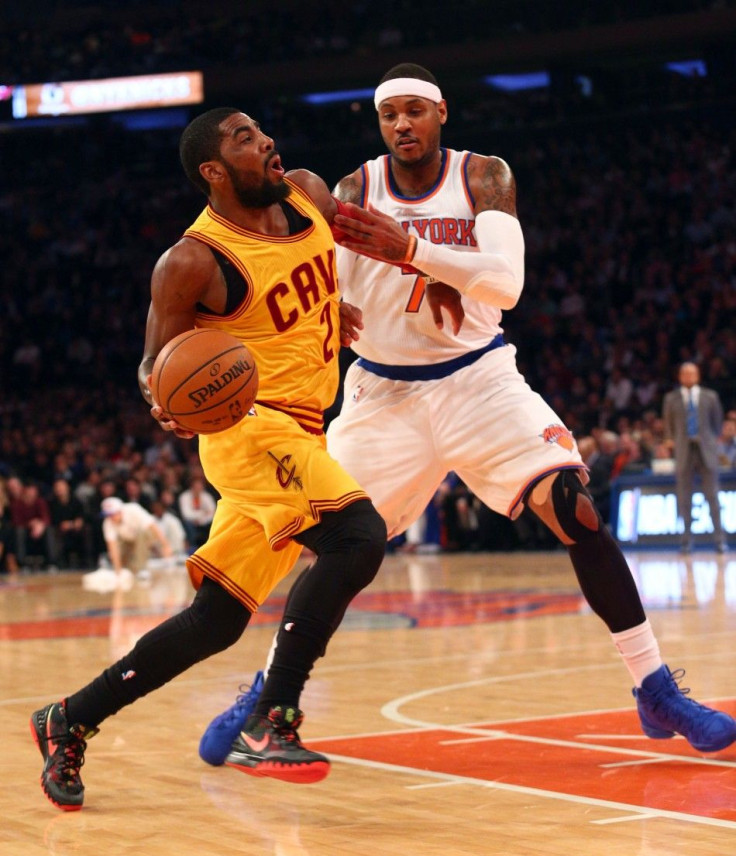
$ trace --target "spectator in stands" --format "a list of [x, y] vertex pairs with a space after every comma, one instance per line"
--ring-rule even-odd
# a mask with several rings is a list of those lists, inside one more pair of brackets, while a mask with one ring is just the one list
[[588, 489], [595, 501], [603, 520], [607, 525], [610, 521], [610, 501], [611, 479], [614, 459], [618, 449], [618, 437], [614, 432], [604, 431], [598, 433], [598, 439], [592, 435], [582, 436], [577, 442], [581, 456], [588, 469], [589, 478]]
[[632, 380], [624, 374], [622, 370], [618, 366], [614, 365], [605, 388], [605, 397], [610, 403], [612, 407], [614, 418], [623, 415], [628, 415], [634, 392], [634, 388]]
[[6, 479], [0, 476], [0, 571], [6, 571], [11, 574], [16, 574], [18, 570], [14, 549], [13, 533], [10, 515], [10, 500], [7, 489]]
[[65, 478], [57, 478], [52, 485], [52, 497], [49, 503], [51, 526], [52, 552], [51, 563], [63, 569], [89, 567], [92, 562], [92, 545], [89, 531], [84, 518], [84, 508], [80, 500], [72, 494], [69, 483]]
[[[162, 498], [154, 500], [152, 507], [152, 514], [172, 549], [173, 556], [184, 556], [187, 546], [185, 529], [180, 518], [169, 509]], [[155, 555], [162, 555], [159, 543], [154, 543], [152, 549]]]
[[216, 507], [216, 503], [213, 497], [206, 488], [204, 479], [200, 477], [193, 477], [190, 482], [190, 486], [180, 494], [178, 502], [180, 514], [186, 531], [189, 548], [192, 552], [207, 541], [211, 523], [214, 517]]
[[442, 548], [447, 551], [465, 551], [477, 549], [480, 540], [478, 510], [480, 502], [460, 479], [455, 478], [455, 484], [450, 487], [441, 500], [441, 515], [443, 539]]
[[50, 566], [53, 553], [51, 522], [48, 504], [41, 494], [38, 486], [32, 482], [23, 485], [21, 495], [12, 499], [10, 504], [11, 522], [13, 527], [15, 554], [18, 564], [27, 570], [32, 562], [34, 566], [45, 567]]
[[620, 475], [642, 474], [648, 472], [651, 467], [651, 457], [648, 449], [637, 434], [632, 432], [627, 432], [620, 435], [620, 452], [613, 469]]
[[153, 497], [146, 491], [144, 491], [144, 486], [138, 478], [131, 476], [125, 480], [124, 489], [124, 498], [127, 503], [137, 503], [150, 512], [152, 508]]
[[731, 470], [736, 469], [736, 418], [728, 418], [724, 420], [722, 430], [718, 442], [718, 459], [720, 468], [724, 470]]

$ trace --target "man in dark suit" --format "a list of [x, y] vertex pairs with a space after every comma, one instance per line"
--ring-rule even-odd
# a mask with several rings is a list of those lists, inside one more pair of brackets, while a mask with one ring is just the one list
[[708, 503], [714, 528], [714, 536], [718, 552], [726, 552], [726, 542], [722, 527], [718, 494], [718, 439], [721, 432], [723, 420], [723, 407], [716, 391], [700, 386], [700, 370], [693, 362], [684, 362], [679, 369], [679, 387], [664, 396], [663, 417], [667, 436], [673, 446], [676, 465], [676, 485], [678, 512], [684, 523], [681, 551], [687, 554], [692, 548], [692, 498], [695, 473], [700, 475], [702, 491]]

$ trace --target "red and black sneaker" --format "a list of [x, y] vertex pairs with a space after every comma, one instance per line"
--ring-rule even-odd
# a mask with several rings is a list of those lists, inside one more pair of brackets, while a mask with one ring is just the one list
[[304, 748], [299, 738], [297, 731], [303, 720], [303, 713], [295, 707], [271, 707], [267, 717], [250, 716], [241, 734], [235, 739], [224, 763], [251, 775], [270, 777], [294, 783], [306, 784], [321, 781], [329, 774], [330, 764], [328, 757]]
[[64, 811], [74, 811], [82, 808], [84, 796], [84, 787], [80, 775], [80, 769], [84, 762], [84, 754], [87, 739], [97, 733], [99, 729], [86, 727], [80, 724], [68, 725], [64, 702], [50, 704], [32, 714], [30, 722], [31, 733], [44, 759], [44, 765], [40, 780], [43, 789], [49, 800]]

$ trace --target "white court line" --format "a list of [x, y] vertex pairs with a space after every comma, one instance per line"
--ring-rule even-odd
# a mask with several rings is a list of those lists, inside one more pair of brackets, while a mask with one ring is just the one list
[[[736, 830], [736, 822], [672, 811], [635, 806], [630, 804], [556, 792], [543, 789], [509, 784], [453, 774], [444, 773], [369, 760], [331, 754], [332, 759], [345, 763], [393, 773], [399, 773], [437, 780], [458, 785], [463, 784], [527, 795], [554, 799], [586, 805], [616, 810], [623, 810], [636, 819], [664, 818]], [[619, 818], [619, 823], [627, 818]]]
[[498, 740], [507, 738], [505, 732], [490, 731], [489, 729], [487, 737], [472, 737], [438, 741], [438, 745], [445, 745], [450, 746], [454, 745], [478, 743]]
[[626, 761], [597, 765], [603, 769], [608, 769], [632, 766], [640, 766], [650, 764], [656, 764], [665, 762], [668, 759], [660, 758], [654, 758], [650, 759], [642, 759], [631, 761]]
[[651, 818], [660, 816], [659, 813], [650, 815], [643, 813], [639, 814], [620, 817], [595, 820], [591, 821], [592, 824], [597, 825], [605, 825], [641, 820], [646, 820]]

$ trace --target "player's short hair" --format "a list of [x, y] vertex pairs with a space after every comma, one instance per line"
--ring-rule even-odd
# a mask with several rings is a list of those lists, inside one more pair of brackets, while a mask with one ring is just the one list
[[384, 75], [379, 82], [379, 85], [387, 81], [399, 78], [413, 78], [429, 82], [439, 87], [439, 85], [434, 75], [427, 69], [417, 64], [411, 63], [402, 63], [393, 67], [388, 71]]
[[243, 112], [239, 109], [228, 107], [221, 107], [212, 109], [198, 116], [189, 123], [181, 135], [179, 147], [180, 158], [185, 174], [192, 183], [208, 197], [210, 193], [209, 184], [202, 176], [199, 170], [200, 164], [219, 158], [222, 135], [219, 126], [226, 118], [233, 114]]

